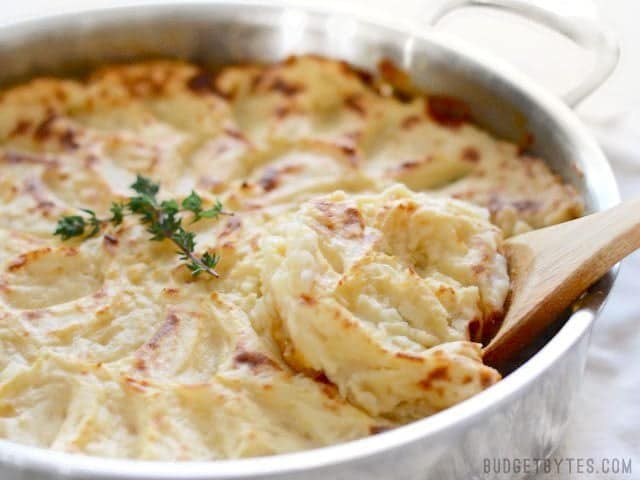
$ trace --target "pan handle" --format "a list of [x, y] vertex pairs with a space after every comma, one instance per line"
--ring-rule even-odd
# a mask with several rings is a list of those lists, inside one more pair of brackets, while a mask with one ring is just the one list
[[446, 0], [431, 16], [429, 22], [433, 27], [445, 16], [455, 10], [467, 7], [486, 7], [509, 12], [543, 25], [548, 27], [571, 40], [578, 45], [594, 53], [596, 58], [595, 65], [592, 70], [578, 85], [574, 87], [561, 98], [570, 106], [574, 107], [602, 85], [615, 69], [620, 55], [618, 42], [611, 32], [597, 24], [584, 18], [572, 17], [564, 17], [551, 11], [522, 0]]

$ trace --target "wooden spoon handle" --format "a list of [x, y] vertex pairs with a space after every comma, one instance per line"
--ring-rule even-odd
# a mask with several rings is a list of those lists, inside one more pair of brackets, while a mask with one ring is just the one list
[[526, 345], [568, 307], [591, 285], [606, 273], [616, 263], [640, 247], [640, 197], [616, 206], [604, 212], [594, 214], [561, 224], [519, 235], [505, 242], [505, 254], [509, 263], [509, 271], [511, 279], [511, 292], [507, 304], [507, 313], [499, 330], [484, 350], [484, 361], [492, 365], [499, 364]]

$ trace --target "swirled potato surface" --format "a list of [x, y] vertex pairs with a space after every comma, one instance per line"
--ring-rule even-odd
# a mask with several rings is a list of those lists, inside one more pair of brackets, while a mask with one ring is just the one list
[[[0, 437], [25, 444], [99, 456], [163, 460], [221, 459], [266, 455], [318, 447], [367, 436], [440, 411], [479, 392], [499, 380], [499, 373], [483, 364], [478, 339], [502, 313], [510, 281], [501, 248], [503, 237], [573, 218], [582, 212], [580, 195], [551, 172], [542, 160], [521, 154], [516, 146], [494, 138], [469, 122], [464, 108], [450, 99], [402, 92], [402, 74], [385, 62], [379, 78], [337, 61], [306, 55], [270, 65], [235, 65], [214, 72], [180, 61], [157, 61], [104, 67], [84, 79], [39, 78], [0, 92]], [[235, 215], [196, 223], [198, 251], [215, 250], [221, 255], [220, 278], [191, 277], [169, 242], [153, 242], [135, 217], [92, 238], [63, 242], [52, 235], [59, 217], [88, 208], [105, 217], [112, 201], [126, 198], [137, 173], [161, 183], [161, 197], [182, 199], [195, 188], [209, 205], [218, 199]]]

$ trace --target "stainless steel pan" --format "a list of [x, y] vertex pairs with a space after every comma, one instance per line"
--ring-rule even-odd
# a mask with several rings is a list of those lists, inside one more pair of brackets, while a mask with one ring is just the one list
[[[39, 73], [62, 74], [108, 61], [160, 56], [178, 56], [214, 65], [249, 60], [275, 60], [292, 53], [312, 52], [343, 59], [371, 70], [382, 57], [390, 58], [410, 73], [416, 83], [429, 91], [457, 96], [468, 102], [478, 122], [497, 134], [517, 141], [530, 132], [535, 140], [531, 149], [548, 160], [551, 166], [585, 195], [589, 210], [601, 210], [619, 201], [617, 187], [604, 155], [571, 110], [562, 102], [497, 59], [428, 29], [412, 29], [290, 7], [234, 2], [162, 5], [93, 11], [2, 26], [0, 33], [0, 82], [9, 83]], [[349, 443], [311, 451], [271, 457], [232, 461], [179, 463], [114, 460], [66, 454], [0, 440], [0, 476], [1, 480], [83, 479], [296, 479], [461, 479], [492, 478], [484, 473], [484, 459], [496, 457], [542, 458], [549, 455], [559, 443], [583, 374], [591, 327], [613, 283], [613, 272], [594, 286], [571, 315], [561, 319], [532, 351], [524, 353], [514, 371], [492, 388], [444, 412], [392, 431]], [[618, 52], [608, 36], [591, 24], [561, 18], [514, 0], [461, 0], [449, 2], [432, 20], [461, 5], [488, 5], [512, 10], [546, 24], [594, 51], [599, 61], [596, 70], [568, 96], [571, 103], [579, 101], [611, 73]], [[514, 473], [500, 478], [518, 478], [523, 475]]]

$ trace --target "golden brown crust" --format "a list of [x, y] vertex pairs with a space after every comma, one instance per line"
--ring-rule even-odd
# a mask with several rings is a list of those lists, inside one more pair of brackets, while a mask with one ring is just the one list
[[[310, 354], [291, 341], [276, 307], [263, 299], [262, 245], [273, 223], [299, 209], [304, 202], [315, 211], [315, 226], [328, 238], [367, 247], [377, 241], [361, 208], [320, 202], [317, 197], [342, 189], [347, 195], [381, 192], [395, 182], [438, 196], [455, 196], [488, 208], [494, 221], [507, 235], [569, 219], [583, 212], [579, 194], [556, 177], [541, 160], [522, 155], [516, 146], [496, 140], [472, 125], [464, 105], [418, 93], [405, 74], [386, 61], [379, 78], [345, 63], [314, 56], [302, 56], [269, 65], [250, 64], [230, 66], [214, 72], [185, 62], [159, 61], [103, 67], [84, 80], [41, 78], [0, 92], [0, 437], [66, 451], [146, 459], [210, 459], [263, 455], [320, 446], [373, 434], [456, 402], [498, 380], [496, 372], [481, 365], [479, 348], [465, 340], [482, 336], [490, 319], [499, 316], [499, 297], [486, 299], [473, 317], [461, 309], [460, 287], [444, 284], [432, 291], [435, 299], [459, 322], [450, 324], [460, 341], [437, 348], [425, 359], [422, 351], [396, 350], [387, 361], [413, 372], [421, 400], [398, 405], [386, 419], [353, 406], [336, 375], [310, 362]], [[51, 236], [59, 217], [85, 207], [107, 216], [110, 202], [125, 197], [136, 172], [156, 179], [167, 194], [181, 199], [196, 188], [210, 205], [218, 196], [235, 217], [195, 224], [199, 246], [221, 252], [220, 280], [194, 281], [176, 259], [172, 246], [147, 240], [146, 231], [132, 220], [86, 241], [62, 244]], [[478, 255], [467, 262], [468, 284], [487, 285], [492, 281], [486, 259], [499, 247], [470, 246]], [[337, 309], [330, 319], [347, 339], [361, 327], [349, 312]], [[306, 290], [293, 298], [296, 310], [312, 312], [324, 306], [325, 299]], [[356, 287], [368, 265], [362, 261], [339, 287], [343, 293]], [[405, 285], [418, 284], [427, 263], [407, 264]], [[397, 206], [408, 217], [417, 207], [411, 202]], [[326, 252], [328, 262], [339, 271], [341, 259]]]

